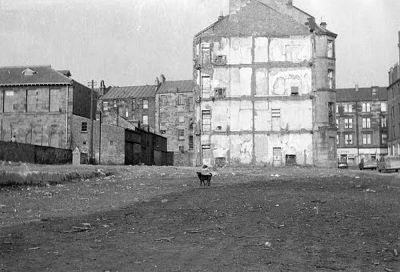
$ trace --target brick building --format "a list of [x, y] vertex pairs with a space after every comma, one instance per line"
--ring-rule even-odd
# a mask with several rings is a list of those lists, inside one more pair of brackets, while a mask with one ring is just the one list
[[81, 149], [89, 149], [89, 142], [76, 141], [82, 132], [90, 133], [91, 125], [90, 102], [93, 101], [93, 119], [95, 116], [96, 106], [96, 100], [91, 98], [91, 90], [85, 86], [70, 78], [70, 71], [57, 71], [48, 66], [22, 66], [18, 67], [0, 67], [0, 141], [13, 141], [24, 143], [68, 149], [80, 148]]
[[178, 81], [161, 81], [156, 93], [156, 107], [155, 120], [156, 126], [155, 133], [162, 135], [168, 139], [168, 151], [174, 152], [174, 161], [175, 165], [193, 165], [194, 141], [193, 131], [194, 117], [193, 91], [194, 87], [193, 80], [182, 80]]
[[315, 24], [315, 18], [294, 6], [291, 0], [230, 0], [230, 15], [220, 16], [216, 22], [194, 36], [194, 80], [196, 84], [195, 98], [196, 132], [195, 143], [196, 163], [211, 165], [272, 165], [276, 166], [288, 164], [331, 166], [336, 166], [336, 130], [334, 114], [335, 108], [335, 40], [337, 35], [327, 30], [327, 23]]
[[[389, 75], [388, 98], [388, 109], [389, 113], [388, 122], [389, 131], [388, 144], [388, 149], [389, 155], [400, 155], [400, 62], [399, 62], [390, 68]], [[398, 34], [399, 38], [399, 43], [398, 45], [400, 50], [400, 30]], [[399, 59], [400, 57], [400, 52], [399, 53]]]
[[377, 159], [382, 156], [387, 155], [388, 128], [387, 111], [387, 91], [386, 87], [375, 87], [361, 88], [337, 89], [336, 93], [337, 97], [336, 112], [336, 121], [338, 129], [337, 140], [337, 146], [338, 158], [346, 159], [350, 165], [356, 165], [363, 159]]
[[[154, 132], [155, 128], [155, 97], [157, 85], [146, 85], [144, 86], [112, 87], [100, 98], [101, 102], [102, 118], [104, 123], [120, 126], [130, 126], [139, 127]], [[120, 123], [121, 117], [127, 121], [123, 124]]]

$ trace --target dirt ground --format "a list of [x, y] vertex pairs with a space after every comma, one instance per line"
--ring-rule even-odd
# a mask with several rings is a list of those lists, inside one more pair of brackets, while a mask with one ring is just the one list
[[39, 187], [7, 188], [0, 189], [0, 271], [361, 271], [400, 271], [400, 179], [398, 174], [380, 174], [371, 171], [331, 170], [310, 168], [254, 169], [224, 169], [216, 172], [211, 187], [200, 188], [193, 168], [159, 167], [119, 167], [113, 176], [101, 177], [53, 186]]

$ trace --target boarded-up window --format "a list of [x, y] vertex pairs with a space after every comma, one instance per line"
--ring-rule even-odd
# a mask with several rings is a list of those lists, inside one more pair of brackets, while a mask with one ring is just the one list
[[211, 131], [211, 111], [209, 110], [203, 110], [202, 113], [202, 131], [206, 132]]
[[14, 101], [14, 91], [10, 90], [6, 90], [5, 92], [4, 99], [4, 112], [12, 112], [14, 111], [13, 107]]
[[49, 90], [47, 89], [37, 89], [35, 90], [28, 90], [27, 93], [27, 108], [28, 112], [38, 112], [49, 111]]
[[62, 108], [61, 105], [61, 93], [60, 89], [51, 89], [50, 92], [50, 111], [53, 112], [61, 112]]

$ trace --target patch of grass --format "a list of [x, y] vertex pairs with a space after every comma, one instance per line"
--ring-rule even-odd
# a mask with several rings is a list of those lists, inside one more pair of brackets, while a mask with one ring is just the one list
[[40, 186], [53, 185], [65, 183], [75, 181], [81, 179], [86, 179], [93, 178], [101, 176], [108, 176], [112, 174], [111, 172], [94, 171], [88, 172], [77, 172], [73, 171], [66, 173], [56, 173], [38, 172], [34, 172], [23, 174], [16, 172], [8, 172], [4, 170], [0, 170], [0, 187], [9, 187], [32, 186]]

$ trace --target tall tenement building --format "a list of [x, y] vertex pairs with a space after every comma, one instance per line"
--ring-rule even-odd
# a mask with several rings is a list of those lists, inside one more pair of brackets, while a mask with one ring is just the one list
[[338, 158], [345, 160], [351, 165], [357, 165], [363, 159], [377, 159], [388, 154], [387, 146], [388, 136], [387, 109], [387, 87], [373, 87], [367, 88], [358, 88], [336, 89], [337, 100], [336, 121], [338, 128], [337, 140], [338, 152]]
[[[389, 72], [388, 102], [389, 119], [388, 120], [389, 132], [388, 143], [389, 155], [400, 155], [400, 66], [398, 62], [397, 64], [392, 67]], [[399, 34], [399, 43], [398, 45], [400, 50], [400, 31]]]
[[275, 166], [296, 164], [301, 165], [332, 166], [336, 165], [336, 140], [337, 130], [335, 124], [335, 40], [337, 35], [327, 30], [326, 23], [316, 24], [314, 17], [294, 6], [291, 0], [231, 0], [229, 16], [219, 16], [215, 23], [195, 35], [193, 46], [194, 57], [195, 105], [195, 151], [197, 164], [218, 165], [271, 165]]

